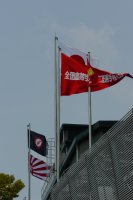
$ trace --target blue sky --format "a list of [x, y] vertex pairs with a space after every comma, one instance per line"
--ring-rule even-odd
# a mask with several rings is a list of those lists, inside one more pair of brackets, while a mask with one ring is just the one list
[[[33, 0], [1, 0], [0, 3], [0, 94], [0, 129], [1, 133], [0, 148], [0, 153], [1, 163], [0, 172], [14, 174], [16, 178], [23, 180], [26, 186], [20, 194], [19, 199], [23, 199], [27, 194], [27, 134], [26, 129], [29, 121], [33, 130], [45, 135], [47, 138], [54, 137], [54, 37], [56, 33], [61, 41], [69, 45], [91, 53], [92, 57], [97, 58], [99, 68], [115, 73], [119, 72], [123, 73], [128, 72], [133, 75], [133, 64], [132, 60], [133, 56], [133, 23], [132, 18], [133, 0], [114, 0], [110, 1], [104, 0], [84, 0], [80, 1], [74, 0], [58, 0], [54, 1], [40, 0], [39, 1]], [[92, 119], [93, 123], [99, 120], [120, 120], [133, 106], [133, 80], [126, 78], [113, 87], [92, 94]], [[61, 123], [73, 123], [88, 124], [88, 98], [86, 93], [61, 98]], [[32, 176], [31, 192], [32, 196], [32, 200], [40, 199], [43, 182]], [[44, 158], [39, 156], [40, 160]]]

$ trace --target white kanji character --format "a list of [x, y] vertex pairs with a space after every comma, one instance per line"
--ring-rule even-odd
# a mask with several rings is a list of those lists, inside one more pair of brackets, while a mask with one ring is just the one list
[[80, 76], [79, 79], [83, 81], [85, 77], [84, 76], [85, 74], [84, 73], [80, 73], [79, 76]]
[[70, 80], [75, 80], [75, 72], [70, 72]]
[[116, 74], [115, 76], [113, 73], [112, 78], [112, 80], [115, 81], [117, 80]]
[[75, 80], [79, 80], [80, 76], [79, 78], [79, 73], [77, 71], [75, 74]]
[[88, 74], [85, 74], [84, 77], [86, 82], [90, 81], [89, 80], [88, 78]]
[[112, 75], [108, 75], [108, 81], [111, 82], [112, 82]]
[[102, 78], [100, 82], [102, 83], [106, 83], [109, 82], [109, 78], [108, 75], [99, 75], [101, 76], [98, 76]]
[[70, 79], [70, 75], [68, 71], [66, 71], [65, 74], [65, 79]]

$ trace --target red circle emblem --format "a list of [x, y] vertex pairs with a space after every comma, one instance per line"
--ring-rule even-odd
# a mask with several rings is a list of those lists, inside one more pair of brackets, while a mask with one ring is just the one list
[[42, 141], [40, 138], [36, 138], [38, 139], [35, 139], [35, 143], [38, 148], [40, 148], [41, 147], [43, 142]]

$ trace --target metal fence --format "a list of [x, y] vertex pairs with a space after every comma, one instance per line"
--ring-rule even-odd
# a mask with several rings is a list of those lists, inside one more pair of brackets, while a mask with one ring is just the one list
[[54, 200], [133, 200], [133, 108], [128, 113], [105, 134], [101, 137], [99, 141], [93, 145], [91, 151], [88, 150], [81, 158], [78, 162], [73, 165], [60, 180], [60, 182], [56, 184], [51, 194], [51, 199]]
[[53, 187], [54, 183], [55, 183], [56, 177], [54, 173], [53, 173], [55, 166], [54, 167], [55, 159], [55, 139], [53, 138], [48, 138], [47, 141], [48, 145], [47, 152], [48, 150], [47, 154], [46, 161], [49, 166], [51, 166], [51, 170], [50, 174], [46, 179], [44, 182], [44, 183], [41, 190], [41, 199], [43, 200], [47, 199], [47, 197], [49, 193], [50, 188]]

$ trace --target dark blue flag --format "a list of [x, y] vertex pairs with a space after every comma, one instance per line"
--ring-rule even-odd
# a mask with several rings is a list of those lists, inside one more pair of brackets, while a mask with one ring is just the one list
[[45, 136], [43, 135], [30, 130], [30, 145], [29, 144], [29, 129], [28, 132], [28, 147], [30, 146], [30, 150], [31, 149], [43, 156], [46, 156], [47, 154], [47, 142]]

